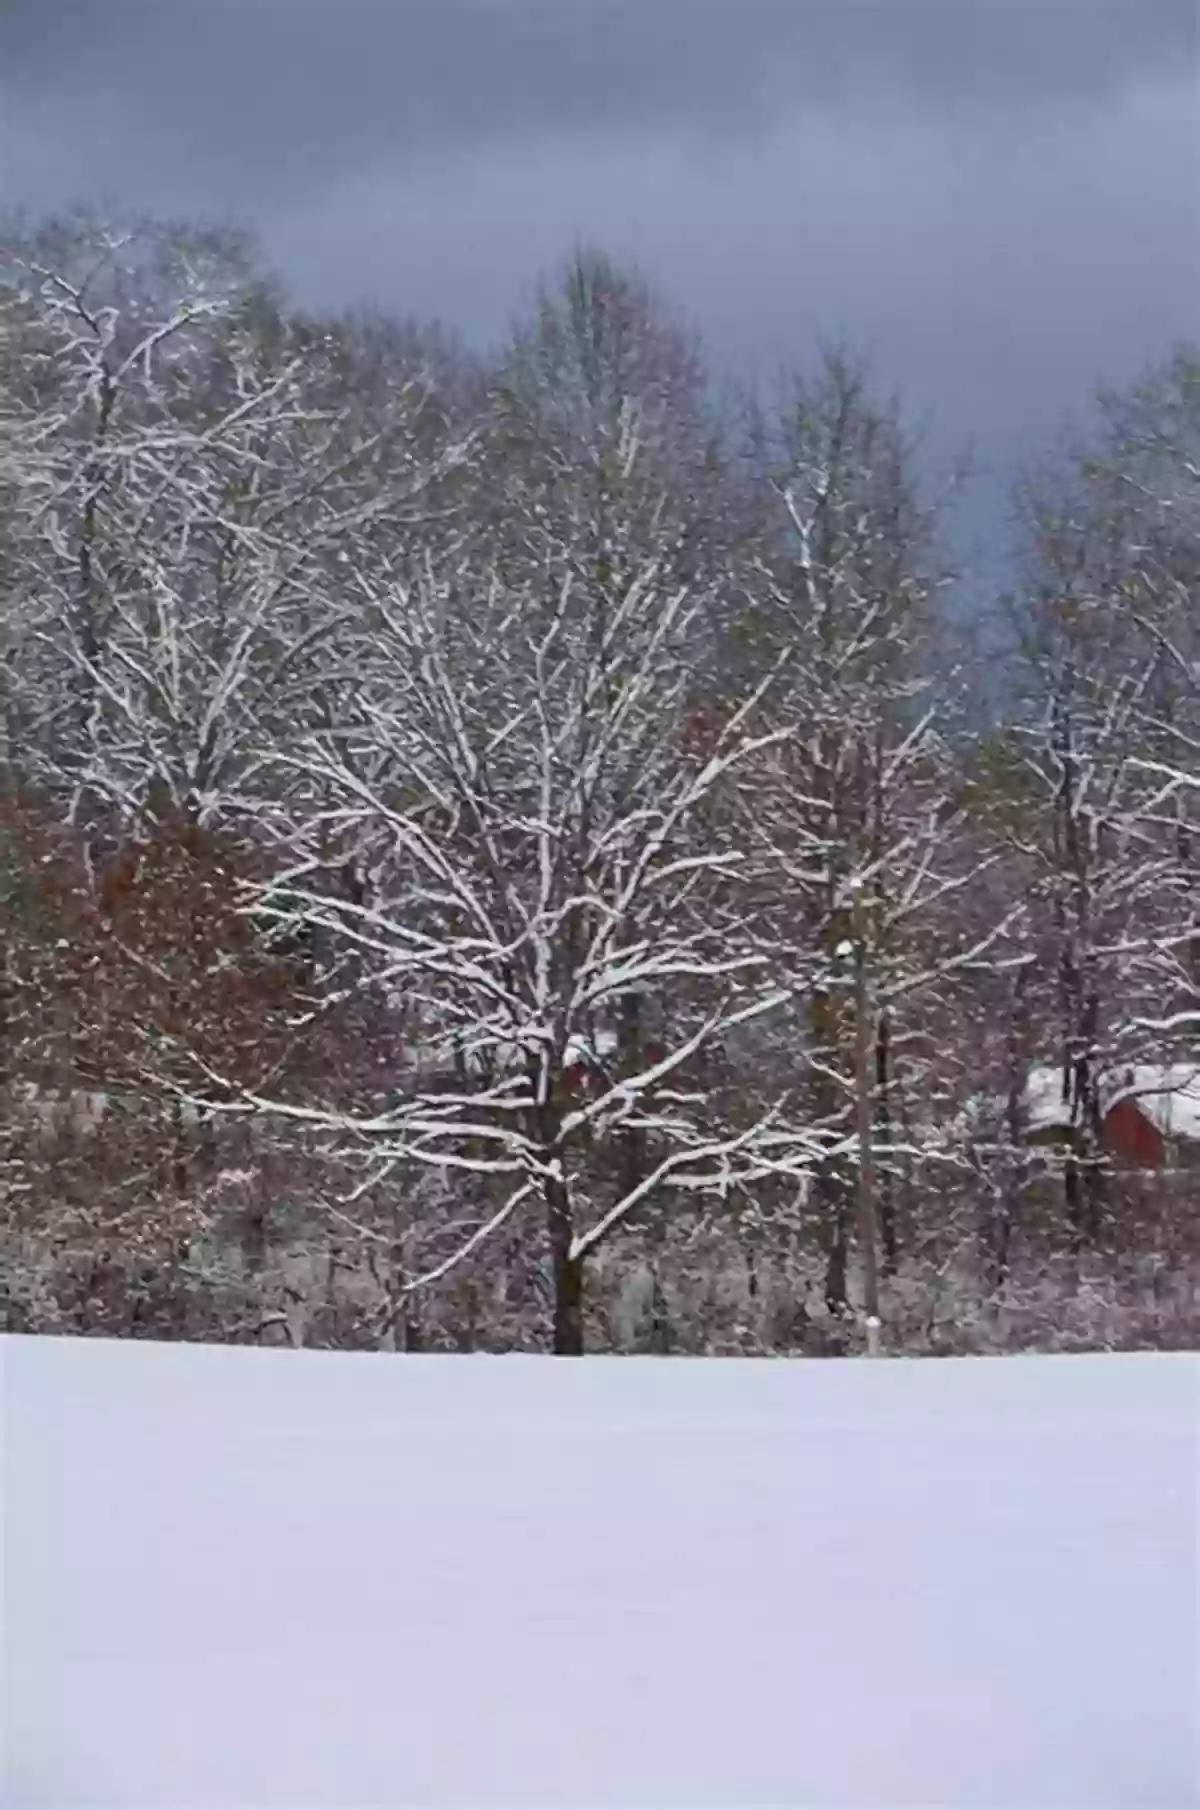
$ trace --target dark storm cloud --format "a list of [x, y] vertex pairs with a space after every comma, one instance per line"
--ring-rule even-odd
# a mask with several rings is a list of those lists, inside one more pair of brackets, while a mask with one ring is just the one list
[[680, 128], [720, 135], [757, 130], [798, 105], [909, 102], [935, 108], [1018, 109], [1098, 100], [1178, 67], [1195, 49], [1195, 6], [1187, 0], [854, 0], [539, 0], [63, 0], [12, 0], [0, 19], [0, 103], [8, 122], [7, 150], [25, 189], [54, 188], [69, 163], [100, 186], [133, 187], [149, 198], [180, 191], [264, 206], [386, 153], [397, 157], [571, 130], [620, 132]]
[[7, 0], [0, 0], [0, 200], [40, 208], [105, 196], [126, 209], [236, 218], [259, 228], [268, 251], [305, 299], [335, 306], [364, 296], [400, 310], [445, 316], [475, 336], [500, 332], [533, 277], [582, 239], [634, 258], [698, 321], [719, 359], [752, 368], [809, 356], [816, 332], [846, 335], [914, 403], [930, 406], [945, 448], [973, 436], [1000, 462], [1036, 444], [1105, 377], [1120, 382], [1200, 323], [1200, 100], [1196, 0], [541, 0]]

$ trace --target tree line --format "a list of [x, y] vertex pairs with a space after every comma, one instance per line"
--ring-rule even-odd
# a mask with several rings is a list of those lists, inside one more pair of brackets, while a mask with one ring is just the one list
[[[866, 1315], [894, 1350], [1193, 1341], [1200, 1171], [1129, 1168], [1104, 1139], [1104, 1088], [1113, 1073], [1200, 1061], [1200, 645], [1200, 353], [1180, 346], [1127, 390], [1099, 396], [1086, 442], [1058, 453], [1016, 493], [1020, 577], [980, 630], [957, 605], [944, 502], [930, 498], [902, 412], [842, 353], [755, 396], [718, 390], [695, 336], [637, 272], [583, 250], [547, 281], [498, 354], [474, 354], [436, 324], [301, 310], [236, 234], [76, 218], [8, 228], [0, 271], [0, 594], [3, 598], [0, 1051], [6, 1104], [0, 1174], [5, 1316], [12, 1327], [415, 1348], [834, 1352], [861, 1349]], [[1047, 1070], [1061, 1081], [1065, 1134], [1049, 1149], [1031, 1135], [1030, 1081]]]

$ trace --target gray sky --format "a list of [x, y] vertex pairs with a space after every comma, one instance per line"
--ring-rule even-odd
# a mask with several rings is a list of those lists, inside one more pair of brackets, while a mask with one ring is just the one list
[[378, 301], [401, 312], [442, 315], [476, 337], [499, 333], [538, 275], [582, 239], [635, 259], [702, 329], [716, 363], [746, 371], [811, 360], [817, 334], [850, 340], [915, 409], [932, 411], [939, 449], [973, 440], [996, 469], [1042, 443], [1103, 379], [1120, 382], [1200, 326], [1200, 37], [1194, 0], [419, 0], [0, 0], [0, 200], [44, 208], [97, 197], [130, 208], [231, 218], [254, 226], [297, 293], [310, 302]]

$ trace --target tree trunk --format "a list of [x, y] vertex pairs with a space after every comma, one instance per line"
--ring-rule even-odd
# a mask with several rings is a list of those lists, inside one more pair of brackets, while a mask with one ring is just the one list
[[[886, 1011], [880, 1012], [875, 1047], [875, 1062], [878, 1108], [878, 1125], [881, 1142], [886, 1150], [890, 1148], [892, 1141], [891, 1107], [889, 1094], [891, 1073], [890, 1027], [888, 1016]], [[883, 1250], [885, 1275], [895, 1276], [898, 1265], [897, 1222], [893, 1171], [889, 1165], [879, 1177], [879, 1224]]]
[[[813, 1199], [819, 1210], [826, 1254], [825, 1303], [831, 1316], [841, 1317], [848, 1309], [847, 1285], [850, 1183], [843, 1158], [820, 1162], [813, 1177]], [[822, 985], [814, 990], [810, 1009], [813, 1044], [832, 1068], [839, 1064], [844, 1053], [842, 1015], [831, 988]], [[844, 913], [829, 904], [823, 938], [830, 966], [835, 965], [837, 947], [849, 927]], [[828, 1078], [817, 1075], [812, 1103], [817, 1117], [832, 1117], [840, 1105], [837, 1090]]]
[[388, 1255], [387, 1286], [391, 1349], [408, 1354], [419, 1353], [423, 1347], [420, 1304], [416, 1294], [405, 1292], [412, 1273], [409, 1250], [398, 1207], [393, 1203], [392, 1240]]
[[552, 1350], [555, 1355], [580, 1356], [584, 1351], [583, 1296], [583, 1258], [572, 1255], [573, 1225], [567, 1186], [560, 1175], [546, 1180], [544, 1185], [547, 1210], [547, 1227], [552, 1269], [553, 1302], [552, 1311]]
[[564, 1356], [582, 1356], [584, 1352], [583, 1301], [583, 1259], [570, 1257], [569, 1252], [555, 1250], [553, 1258], [554, 1292], [553, 1309], [553, 1354]]
[[[642, 1064], [644, 1043], [642, 1021], [642, 1000], [638, 994], [630, 993], [622, 999], [618, 1025], [617, 1069], [622, 1077], [638, 1072]], [[620, 1186], [623, 1194], [630, 1194], [644, 1181], [649, 1169], [646, 1132], [640, 1129], [624, 1129], [619, 1142], [619, 1162]], [[660, 1214], [651, 1213], [651, 1220], [661, 1223]]]
[[815, 1176], [815, 1193], [823, 1208], [822, 1218], [828, 1229], [826, 1274], [824, 1293], [826, 1306], [831, 1315], [839, 1317], [847, 1312], [848, 1304], [847, 1276], [848, 1258], [849, 1187], [847, 1178], [841, 1171], [825, 1166]]
[[651, 1313], [649, 1332], [649, 1344], [652, 1354], [662, 1356], [670, 1355], [675, 1348], [675, 1336], [667, 1298], [656, 1268], [652, 1277]]
[[1025, 1142], [1023, 1108], [1028, 1083], [1030, 1030], [1028, 1008], [1029, 965], [1017, 969], [1014, 982], [1006, 1052], [1007, 1084], [1005, 1122], [1008, 1149], [1004, 1160], [996, 1218], [992, 1229], [993, 1287], [998, 1289], [1004, 1286], [1009, 1274], [1012, 1238], [1019, 1214], [1025, 1171]]
[[873, 1139], [874, 1091], [872, 1083], [871, 1061], [874, 1038], [871, 1016], [867, 967], [868, 956], [864, 940], [860, 937], [856, 945], [855, 970], [855, 1080], [858, 1162], [857, 1189], [857, 1227], [863, 1273], [863, 1307], [868, 1317], [879, 1317], [878, 1263]]
[[1086, 1237], [1094, 1244], [1100, 1240], [1104, 1220], [1105, 1162], [1103, 1139], [1103, 1117], [1097, 1066], [1090, 1053], [1098, 1047], [1100, 1032], [1100, 1008], [1098, 995], [1089, 987], [1086, 997], [1084, 1015], [1084, 1033], [1089, 1049], [1086, 1095], [1086, 1136], [1087, 1162], [1084, 1173], [1084, 1229]]

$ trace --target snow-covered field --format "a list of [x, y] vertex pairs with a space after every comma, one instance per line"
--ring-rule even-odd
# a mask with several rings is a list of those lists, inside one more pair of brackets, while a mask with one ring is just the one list
[[1200, 1358], [1158, 1355], [839, 1363], [373, 1357], [11, 1338], [4, 1341], [6, 1805], [212, 1810], [400, 1805], [1001, 1807], [1005, 1810], [1168, 1810], [1200, 1802], [1199, 1618]]

